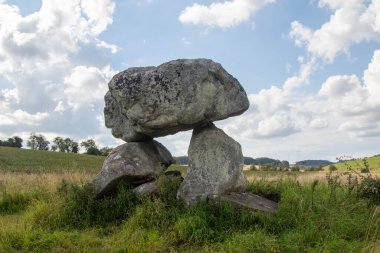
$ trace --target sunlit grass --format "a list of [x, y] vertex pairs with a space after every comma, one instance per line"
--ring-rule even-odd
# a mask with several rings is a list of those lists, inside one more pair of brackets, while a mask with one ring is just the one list
[[70, 171], [83, 172], [81, 171], [94, 172], [99, 171], [104, 161], [105, 157], [101, 156], [94, 156], [83, 154], [77, 154], [57, 152], [22, 149], [5, 147], [0, 147], [0, 172], [9, 171], [22, 172], [51, 172], [55, 171], [59, 172]]

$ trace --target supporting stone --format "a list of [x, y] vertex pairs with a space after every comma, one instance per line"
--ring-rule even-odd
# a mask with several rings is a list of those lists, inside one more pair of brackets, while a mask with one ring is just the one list
[[155, 180], [159, 174], [163, 172], [171, 163], [173, 159], [170, 153], [163, 145], [156, 141], [150, 140], [151, 141], [139, 142], [133, 142], [124, 144], [117, 147], [111, 152], [104, 162], [102, 169], [93, 181], [94, 192], [97, 197], [101, 196], [113, 191], [120, 182], [134, 186], [136, 186]]
[[243, 157], [240, 144], [234, 140], [213, 124], [210, 124], [200, 129], [194, 129], [188, 152], [189, 158], [189, 165], [187, 173], [184, 180], [181, 185], [179, 190], [177, 196], [184, 198], [187, 203], [191, 205], [202, 199], [210, 199], [218, 197], [225, 193], [237, 190], [244, 190], [246, 186], [246, 180], [242, 174], [243, 166]]

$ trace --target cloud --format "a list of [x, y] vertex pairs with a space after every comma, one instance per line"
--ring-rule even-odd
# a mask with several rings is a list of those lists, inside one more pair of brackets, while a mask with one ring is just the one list
[[379, 83], [380, 77], [380, 50], [376, 50], [371, 61], [363, 74], [362, 83], [356, 75], [338, 75], [329, 77], [321, 86], [317, 94], [305, 94], [300, 90], [288, 85], [290, 80], [302, 80], [296, 88], [306, 84], [311, 73], [307, 67], [302, 63], [300, 73], [296, 76], [288, 78], [281, 87], [272, 86], [268, 89], [264, 89], [255, 94], [249, 95], [251, 105], [248, 111], [238, 118], [227, 119], [221, 126], [230, 134], [246, 138], [265, 138], [284, 137], [296, 134], [302, 135], [308, 132], [317, 132], [325, 129], [332, 132], [344, 132], [354, 137], [374, 137], [380, 130], [380, 87]]
[[39, 122], [43, 119], [47, 117], [49, 115], [46, 113], [41, 113], [39, 112], [35, 114], [30, 114], [24, 111], [20, 110], [17, 110], [11, 113], [5, 113], [1, 115], [0, 116], [0, 125], [15, 125], [19, 124], [34, 125], [38, 125]]
[[196, 3], [192, 5], [185, 8], [182, 12], [179, 17], [180, 22], [184, 24], [205, 25], [203, 26], [211, 27], [230, 28], [239, 25], [240, 23], [248, 21], [251, 15], [257, 11], [265, 5], [273, 2], [276, 0], [231, 0], [229, 1], [225, 1], [222, 3], [212, 3], [208, 6], [199, 4]]
[[103, 99], [104, 95], [108, 91], [107, 81], [111, 79], [116, 72], [112, 71], [108, 66], [103, 69], [99, 69], [95, 67], [77, 66], [72, 70], [69, 76], [65, 77], [64, 82], [65, 85], [64, 92], [67, 95], [68, 105], [75, 109], [81, 106], [91, 106], [98, 101]]
[[297, 88], [308, 83], [311, 74], [314, 67], [314, 61], [310, 61], [305, 63], [301, 64], [300, 70], [298, 74], [289, 78], [283, 83], [282, 87], [273, 86], [267, 89], [261, 89], [258, 93], [249, 95], [250, 107], [244, 114], [236, 118], [232, 118], [225, 121], [220, 124], [223, 129], [230, 134], [250, 139], [255, 138], [261, 138], [268, 139], [278, 137], [285, 137], [297, 133], [310, 123], [309, 122], [314, 117], [309, 113], [304, 112], [308, 110], [305, 105], [306, 97], [297, 93]]
[[380, 103], [379, 99], [380, 91], [379, 79], [380, 75], [380, 50], [376, 50], [371, 61], [368, 66], [363, 75], [363, 84], [356, 75], [349, 76], [341, 75], [333, 76], [328, 78], [319, 91], [319, 95], [324, 96], [328, 99], [326, 102], [330, 104], [331, 108], [330, 114], [332, 114], [336, 117], [341, 118], [342, 123], [340, 124], [339, 129], [350, 133], [351, 135], [360, 137], [371, 136], [380, 131]]
[[68, 135], [79, 138], [103, 134], [104, 125], [100, 125], [99, 117], [102, 113], [103, 107], [103, 96], [107, 88], [107, 82], [115, 72], [111, 69], [105, 56], [116, 53], [119, 48], [100, 39], [99, 35], [105, 31], [112, 22], [115, 3], [110, 0], [68, 0], [63, 2], [56, 0], [43, 0], [40, 10], [29, 15], [22, 16], [18, 7], [0, 1], [0, 75], [15, 87], [0, 90], [0, 131], [2, 135], [10, 135], [16, 132], [38, 131], [46, 133]]
[[290, 36], [295, 42], [296, 46], [305, 46], [308, 52], [314, 56], [318, 57], [328, 62], [332, 62], [339, 53], [349, 53], [349, 47], [354, 44], [369, 40], [380, 41], [380, 0], [374, 0], [370, 2], [363, 0], [319, 0], [319, 6], [329, 8], [333, 13], [330, 17], [329, 21], [323, 24], [319, 29], [313, 30], [307, 27], [298, 21], [292, 22]]

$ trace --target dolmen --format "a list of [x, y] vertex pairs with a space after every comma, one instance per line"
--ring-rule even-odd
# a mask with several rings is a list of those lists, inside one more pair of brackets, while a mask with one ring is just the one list
[[[180, 59], [171, 61], [155, 67], [142, 67], [130, 68], [115, 75], [109, 83], [109, 90], [105, 96], [105, 104], [104, 113], [106, 127], [111, 128], [113, 136], [123, 140], [127, 142], [115, 148], [106, 159], [101, 170], [93, 181], [96, 196], [102, 196], [112, 192], [119, 183], [123, 182], [133, 186], [136, 192], [142, 194], [152, 194], [157, 190], [156, 181], [158, 176], [163, 174], [173, 161], [172, 154], [160, 143], [153, 138], [174, 134], [181, 131], [193, 130], [188, 152], [189, 164], [187, 172], [178, 190], [177, 197], [185, 200], [187, 204], [192, 205], [201, 200], [214, 199], [228, 193], [244, 191], [248, 183], [242, 172], [243, 168], [243, 157], [240, 144], [214, 125], [213, 122], [242, 114], [248, 109], [249, 103], [246, 93], [236, 78], [229, 74], [220, 64], [207, 59]], [[168, 176], [179, 176], [175, 173], [167, 172]]]

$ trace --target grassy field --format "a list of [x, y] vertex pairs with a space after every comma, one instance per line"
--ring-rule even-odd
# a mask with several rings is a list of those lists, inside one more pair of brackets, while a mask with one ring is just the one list
[[75, 171], [98, 172], [101, 168], [105, 157], [101, 156], [94, 156], [82, 154], [77, 154], [57, 152], [41, 151], [4, 147], [0, 147], [0, 170], [5, 171], [30, 172], [60, 172]]
[[[341, 162], [334, 164], [337, 168], [337, 169], [341, 171], [345, 171], [349, 169], [359, 170], [360, 172], [360, 169], [364, 168], [364, 164], [363, 159], [354, 159], [354, 160], [343, 162]], [[366, 159], [368, 162], [368, 164], [370, 171], [375, 171], [380, 172], [380, 156], [374, 156]]]
[[[374, 252], [380, 252], [380, 180], [369, 174], [360, 175], [352, 174], [351, 179], [344, 178], [340, 173], [310, 172], [303, 173], [247, 172], [250, 180], [249, 191], [279, 202], [279, 211], [274, 215], [237, 208], [227, 202], [201, 203], [189, 209], [181, 201], [176, 199], [176, 191], [180, 182], [169, 182], [159, 177], [159, 193], [156, 197], [144, 198], [136, 196], [129, 189], [121, 188], [116, 196], [99, 199], [92, 198], [91, 190], [83, 186], [94, 176], [101, 166], [101, 162], [87, 167], [85, 160], [75, 161], [76, 168], [66, 168], [71, 161], [61, 162], [66, 159], [71, 160], [85, 155], [61, 156], [62, 154], [47, 152], [34, 153], [40, 158], [49, 154], [55, 155], [60, 164], [66, 164], [63, 168], [54, 163], [54, 159], [32, 167], [20, 165], [20, 161], [14, 168], [9, 162], [12, 158], [4, 158], [4, 149], [0, 149], [2, 161], [8, 161], [8, 165], [4, 170], [0, 165], [0, 252]], [[183, 173], [186, 167], [175, 165], [169, 169], [180, 169]], [[364, 177], [358, 180], [354, 177]]]

